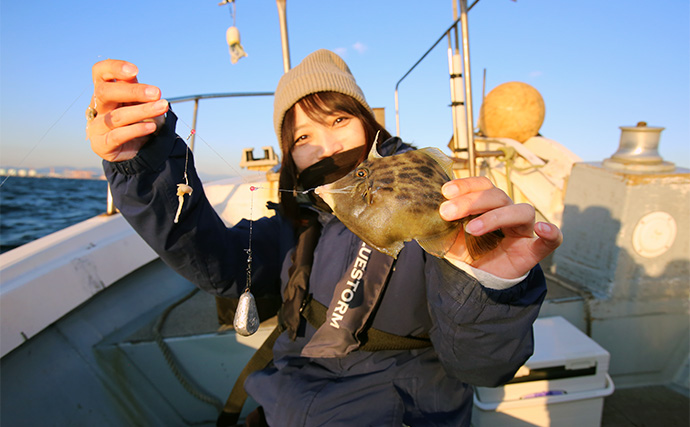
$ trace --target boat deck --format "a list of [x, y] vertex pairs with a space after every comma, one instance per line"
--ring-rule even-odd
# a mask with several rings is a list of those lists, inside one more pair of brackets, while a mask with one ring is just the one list
[[[605, 398], [601, 427], [659, 426], [670, 427], [690, 427], [690, 399], [683, 394], [663, 385], [628, 388], [617, 388], [612, 395]], [[203, 330], [210, 333], [219, 328], [214, 297], [203, 292], [199, 292], [171, 312], [161, 332], [164, 337], [181, 337]], [[554, 305], [562, 312], [565, 305], [572, 304], [577, 305], [579, 300], [576, 294], [558, 285], [550, 284], [550, 289], [545, 306], [547, 311]], [[138, 332], [142, 335], [130, 336], [133, 341], [151, 339], [146, 336], [146, 328]], [[196, 319], [193, 327], [187, 319]]]
[[605, 398], [601, 427], [654, 427], [658, 426], [671, 427], [690, 427], [690, 398], [665, 386], [649, 386], [624, 389], [616, 389], [612, 395]]

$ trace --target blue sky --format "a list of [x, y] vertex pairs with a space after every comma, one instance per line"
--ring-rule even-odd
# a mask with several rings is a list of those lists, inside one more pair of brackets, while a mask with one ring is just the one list
[[[140, 68], [139, 81], [158, 85], [166, 98], [200, 93], [273, 91], [283, 71], [277, 11], [273, 0], [236, 0], [236, 21], [248, 56], [231, 65], [224, 34], [232, 22], [228, 6], [218, 7], [218, 0], [175, 1], [20, 1], [1, 0], [0, 11], [0, 164], [33, 168], [54, 166], [97, 167], [100, 163], [84, 137], [84, 113], [92, 90], [91, 65], [103, 58], [131, 60]], [[662, 134], [660, 152], [665, 159], [690, 168], [690, 14], [688, 0], [643, 1], [637, 0], [580, 1], [530, 0], [482, 0], [470, 12], [470, 44], [476, 109], [482, 92], [482, 73], [486, 69], [486, 92], [502, 82], [523, 81], [537, 88], [545, 99], [546, 117], [540, 133], [561, 143], [587, 161], [601, 161], [617, 150], [621, 127], [643, 121], [666, 128]], [[319, 47], [334, 50], [345, 58], [372, 106], [386, 108], [387, 127], [395, 134], [394, 85], [452, 22], [452, 2], [288, 0], [288, 25], [293, 66]], [[210, 174], [236, 174], [242, 147], [277, 146], [272, 123], [272, 99], [201, 101], [196, 154], [198, 166]], [[452, 133], [446, 44], [444, 40], [400, 86], [401, 137], [420, 146], [445, 147]], [[177, 105], [178, 133], [187, 136], [192, 119], [191, 105]]]

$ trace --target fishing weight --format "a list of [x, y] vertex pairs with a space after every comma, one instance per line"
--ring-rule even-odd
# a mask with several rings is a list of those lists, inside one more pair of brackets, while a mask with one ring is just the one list
[[233, 324], [235, 331], [242, 336], [249, 336], [255, 333], [258, 329], [260, 321], [256, 304], [255, 299], [249, 289], [246, 289], [240, 297], [234, 317]]

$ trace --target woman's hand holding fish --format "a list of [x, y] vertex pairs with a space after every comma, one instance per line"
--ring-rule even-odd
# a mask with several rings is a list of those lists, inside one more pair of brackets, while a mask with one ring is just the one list
[[472, 215], [480, 215], [466, 224], [466, 232], [478, 236], [500, 229], [505, 236], [495, 249], [476, 260], [469, 258], [466, 250], [464, 234], [461, 232], [456, 242], [445, 257], [451, 261], [462, 261], [501, 278], [510, 279], [521, 277], [560, 245], [563, 238], [560, 230], [555, 225], [541, 222], [535, 223], [535, 209], [529, 204], [516, 204], [501, 190], [497, 188], [487, 179], [483, 177], [457, 179], [446, 183], [441, 191], [448, 200], [441, 205], [440, 212], [443, 219], [450, 221], [456, 220]]
[[161, 93], [159, 87], [137, 83], [138, 68], [133, 64], [118, 60], [105, 60], [95, 64], [92, 69], [94, 92], [87, 113], [87, 137], [91, 142], [92, 150], [103, 159], [113, 162], [128, 160], [134, 157], [155, 131], [164, 124], [164, 115], [168, 109], [168, 102], [160, 99]]

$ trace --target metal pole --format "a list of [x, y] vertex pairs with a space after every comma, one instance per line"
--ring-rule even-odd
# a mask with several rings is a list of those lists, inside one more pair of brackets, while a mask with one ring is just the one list
[[398, 89], [396, 86], [395, 93], [395, 105], [396, 125], [396, 136], [400, 137], [400, 127], [399, 108]]
[[193, 119], [192, 128], [194, 131], [191, 135], [190, 145], [189, 146], [191, 151], [193, 152], [194, 150], [197, 125], [198, 108], [199, 104], [199, 98], [195, 98], [197, 99], [194, 99], [194, 108]]
[[[426, 57], [447, 35], [451, 29], [457, 26], [458, 20], [453, 22], [453, 23], [439, 38], [422, 56], [398, 81], [395, 86], [396, 99], [398, 96], [398, 90], [401, 83]], [[396, 114], [397, 134], [400, 135], [399, 120], [399, 114], [398, 103], [396, 100]]]
[[280, 24], [281, 40], [283, 58], [284, 72], [287, 73], [291, 68], [289, 47], [287, 26], [286, 9], [286, 0], [276, 0], [278, 11]]
[[[456, 97], [454, 79], [453, 59], [454, 53], [453, 51], [450, 31], [448, 34], [448, 51], [449, 73], [451, 76], [450, 81], [451, 103], [451, 107], [453, 131], [453, 137], [452, 150], [454, 153], [460, 149], [459, 139], [458, 118], [456, 112], [457, 106], [455, 105]], [[454, 9], [454, 15], [456, 15], [455, 8]]]
[[463, 52], [464, 79], [465, 87], [465, 100], [467, 123], [467, 135], [469, 172], [470, 176], [476, 176], [475, 165], [475, 155], [474, 135], [472, 95], [471, 88], [470, 63], [469, 42], [469, 36], [467, 16], [467, 0], [459, 0], [461, 12], [461, 24]]
[[[453, 58], [459, 48], [457, 25], [455, 28], [455, 51], [453, 51], [451, 32], [448, 32], [448, 58], [451, 77], [451, 105], [453, 128], [453, 139], [452, 150], [454, 153], [460, 150], [460, 138], [458, 126], [458, 119], [456, 111], [457, 106], [455, 105], [456, 97], [454, 79], [454, 74], [455, 72], [453, 64]], [[453, 17], [453, 21], [458, 21], [458, 10], [456, 1], [452, 0]]]

